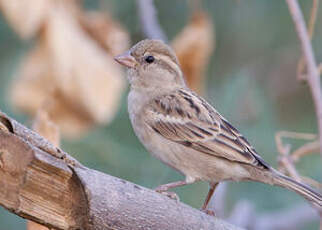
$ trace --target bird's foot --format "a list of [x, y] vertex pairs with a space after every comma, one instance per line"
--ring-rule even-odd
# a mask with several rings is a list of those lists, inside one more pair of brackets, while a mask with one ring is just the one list
[[168, 197], [171, 199], [175, 200], [177, 202], [181, 201], [180, 200], [179, 196], [175, 193], [173, 192], [166, 191], [163, 191], [159, 192], [159, 193]]
[[162, 188], [162, 186], [160, 186], [155, 189], [154, 190], [159, 193], [168, 197], [177, 201], [178, 203], [180, 200], [179, 196], [175, 193], [170, 191], [165, 190], [167, 189]]
[[201, 211], [208, 215], [213, 216], [215, 216], [215, 212], [211, 210], [207, 209], [201, 209]]

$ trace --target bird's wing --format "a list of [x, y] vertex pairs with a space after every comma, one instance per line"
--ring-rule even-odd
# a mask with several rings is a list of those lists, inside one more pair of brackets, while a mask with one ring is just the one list
[[209, 104], [202, 98], [187, 89], [180, 89], [169, 94], [158, 97], [151, 101], [147, 106], [145, 110], [147, 114], [145, 122], [157, 133], [167, 139], [204, 153], [229, 160], [265, 168], [269, 167], [256, 152], [252, 146], [248, 142], [238, 131]]

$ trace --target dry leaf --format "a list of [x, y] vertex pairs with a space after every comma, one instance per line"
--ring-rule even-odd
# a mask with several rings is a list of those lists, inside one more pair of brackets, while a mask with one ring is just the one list
[[80, 17], [80, 21], [83, 27], [93, 39], [94, 39], [105, 49], [113, 56], [120, 54], [129, 49], [130, 44], [130, 40], [129, 35], [123, 27], [117, 22], [110, 17], [107, 13], [99, 12], [87, 12]]
[[80, 27], [75, 19], [70, 15], [66, 9], [59, 8], [52, 12], [47, 27], [45, 37], [50, 54], [51, 62], [54, 67], [53, 72], [56, 77], [57, 88], [66, 99], [74, 104], [96, 122], [106, 122], [111, 120], [115, 113], [118, 106], [119, 100], [123, 92], [125, 83], [124, 74], [121, 68], [114, 62], [113, 57], [100, 48]]
[[172, 43], [172, 45], [178, 57], [179, 61], [184, 73], [188, 85], [194, 90], [200, 93], [204, 93], [204, 73], [208, 63], [211, 55], [214, 49], [214, 36], [213, 25], [207, 14], [204, 12], [199, 11], [195, 12], [190, 21], [184, 28], [175, 38]]
[[47, 49], [43, 42], [38, 42], [37, 46], [30, 51], [23, 61], [22, 66], [19, 71], [18, 76], [13, 83], [12, 88], [10, 91], [11, 95], [10, 96], [13, 105], [23, 111], [33, 116], [35, 115], [39, 108], [43, 105], [45, 100], [48, 99], [48, 95], [54, 90], [54, 76], [50, 73], [51, 65], [49, 58], [49, 54]]
[[50, 118], [57, 124], [58, 124], [60, 129], [66, 137], [71, 138], [76, 138], [80, 136], [84, 133], [88, 131], [92, 126], [97, 124], [92, 120], [82, 111], [78, 111], [75, 107], [72, 102], [67, 101], [59, 92], [55, 92], [53, 96], [47, 104], [46, 109]]
[[37, 45], [26, 57], [18, 74], [18, 78], [14, 81], [10, 97], [14, 106], [34, 117], [40, 108], [45, 107], [46, 109], [53, 118], [52, 119], [60, 128], [65, 136], [72, 138], [78, 136], [92, 126], [93, 121], [88, 118], [84, 118], [82, 112], [74, 111], [73, 106], [70, 106], [64, 97], [57, 92], [57, 86], [55, 77], [52, 72], [52, 66], [49, 57], [48, 50], [42, 39]]
[[11, 97], [14, 105], [18, 108], [34, 116], [37, 111], [45, 105], [50, 118], [59, 126], [63, 134], [69, 137], [78, 137], [94, 125], [110, 122], [115, 115], [124, 89], [125, 83], [124, 74], [121, 69], [114, 61], [111, 55], [107, 53], [104, 49], [83, 30], [75, 16], [69, 9], [69, 5], [56, 4], [55, 6], [47, 16], [48, 20], [38, 40], [37, 46], [27, 56], [18, 75], [19, 76], [13, 85], [11, 92]]
[[50, 119], [48, 114], [45, 109], [40, 109], [37, 113], [35, 120], [33, 122], [32, 129], [48, 140], [53, 144], [58, 147], [60, 144], [60, 135], [58, 126]]
[[50, 8], [52, 7], [52, 0], [0, 0], [0, 8], [6, 18], [15, 30], [21, 37], [26, 39], [31, 37], [38, 31], [45, 21], [45, 20]]

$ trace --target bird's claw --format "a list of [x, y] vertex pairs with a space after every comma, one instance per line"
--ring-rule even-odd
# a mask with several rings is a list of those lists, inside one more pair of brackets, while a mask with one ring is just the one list
[[164, 190], [163, 190], [158, 187], [158, 188], [155, 189], [155, 191], [170, 198], [171, 199], [172, 199], [178, 202], [180, 201], [180, 199], [178, 195], [176, 193]]
[[208, 215], [213, 216], [215, 216], [215, 212], [211, 210], [207, 209], [201, 209], [201, 211]]

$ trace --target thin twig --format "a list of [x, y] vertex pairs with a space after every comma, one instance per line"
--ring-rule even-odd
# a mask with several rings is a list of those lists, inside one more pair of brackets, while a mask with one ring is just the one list
[[319, 0], [313, 0], [313, 4], [311, 10], [311, 14], [309, 15], [311, 15], [308, 28], [308, 32], [311, 39], [312, 39], [314, 32], [315, 26], [318, 10], [319, 4]]
[[308, 133], [304, 133], [288, 131], [280, 131], [276, 133], [276, 137], [281, 144], [281, 139], [284, 138], [300, 139], [303, 140], [313, 140], [317, 138], [317, 136], [316, 134]]
[[[307, 74], [299, 74], [299, 69], [298, 72], [298, 79], [301, 81], [307, 79]], [[322, 73], [322, 64], [321, 62], [318, 66], [318, 71], [320, 77]], [[298, 67], [300, 68], [299, 65]]]
[[140, 19], [143, 31], [146, 36], [151, 39], [159, 39], [164, 41], [167, 42], [167, 38], [164, 32], [161, 27], [157, 17], [157, 13], [153, 0], [137, 0], [137, 5], [139, 12]]
[[[320, 150], [322, 150], [322, 98], [320, 82], [319, 74], [312, 47], [303, 16], [299, 6], [297, 0], [286, 0], [289, 8], [290, 13], [292, 17], [299, 37], [301, 43], [302, 51], [306, 60], [308, 70], [308, 74], [307, 78], [311, 91], [315, 107], [319, 130], [319, 134]], [[322, 156], [322, 152], [320, 151], [321, 156]]]
[[[319, 0], [313, 0], [313, 2], [311, 10], [309, 23], [308, 30], [310, 39], [311, 41], [314, 33], [315, 25], [315, 24], [317, 16], [319, 3]], [[300, 59], [299, 59], [297, 72], [298, 76], [298, 80], [304, 81], [306, 78], [306, 74], [303, 74], [305, 66], [305, 61], [302, 55]]]
[[[306, 144], [294, 151], [290, 154], [290, 149], [284, 149], [287, 148], [283, 145], [282, 138], [288, 138], [306, 140], [314, 140], [318, 137], [314, 134], [306, 133], [302, 133], [286, 131], [281, 131], [277, 132], [275, 137], [276, 141], [276, 143], [279, 153], [285, 155], [290, 155], [291, 159], [291, 161], [295, 163], [299, 160], [299, 158], [305, 155], [318, 151], [320, 146], [318, 141], [314, 141]], [[288, 148], [291, 146], [287, 146]]]
[[288, 137], [286, 138], [300, 139], [309, 140], [316, 139], [316, 135], [307, 133], [301, 133], [285, 131], [276, 132], [275, 139], [278, 151], [280, 154], [279, 159], [279, 163], [282, 168], [284, 168], [289, 175], [296, 180], [300, 182], [301, 181], [301, 177], [298, 173], [295, 167], [293, 160], [290, 155], [291, 147], [288, 143], [288, 145], [284, 145], [282, 141], [282, 138]]
[[293, 152], [291, 155], [292, 160], [296, 163], [302, 157], [306, 155], [314, 153], [320, 151], [320, 146], [319, 141], [315, 141], [307, 143], [294, 151]]
[[301, 177], [297, 171], [294, 165], [288, 156], [286, 157], [282, 157], [279, 161], [281, 165], [285, 168], [289, 175], [297, 181], [300, 182], [302, 181]]
[[322, 184], [310, 178], [299, 175], [294, 164], [302, 157], [309, 154], [319, 151], [320, 146], [318, 141], [308, 142], [310, 143], [305, 144], [291, 153], [291, 144], [283, 144], [282, 139], [283, 138], [301, 139], [308, 140], [316, 139], [316, 135], [307, 133], [301, 133], [285, 131], [281, 131], [276, 134], [276, 143], [278, 150], [280, 154], [279, 158], [279, 162], [280, 166], [279, 170], [290, 175], [292, 177], [298, 181], [301, 181], [314, 187], [321, 189]]
[[[289, 175], [299, 182], [304, 181], [309, 184], [320, 189], [322, 184], [310, 178], [303, 177], [299, 175], [296, 169], [292, 155], [290, 155], [291, 146], [289, 144], [287, 145], [283, 145], [282, 138], [285, 137], [299, 139], [311, 140], [316, 138], [316, 135], [312, 134], [304, 133], [300, 133], [284, 131], [283, 131], [276, 133], [275, 138], [276, 144], [279, 152], [281, 156], [279, 158], [279, 162], [281, 167], [286, 170]], [[305, 149], [302, 148], [299, 153], [295, 153], [298, 155], [301, 154], [306, 151], [307, 152], [308, 147], [303, 148]], [[319, 213], [320, 217], [320, 223], [322, 227], [322, 212]], [[295, 151], [294, 150], [293, 155]], [[310, 142], [313, 143], [315, 142]], [[303, 145], [306, 146], [308, 145]]]

